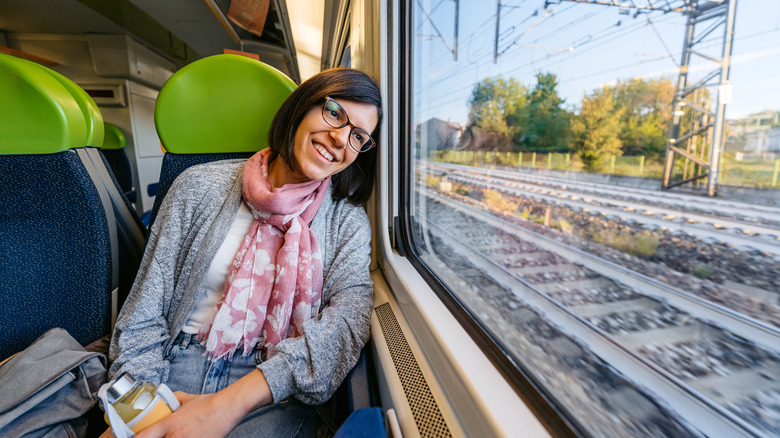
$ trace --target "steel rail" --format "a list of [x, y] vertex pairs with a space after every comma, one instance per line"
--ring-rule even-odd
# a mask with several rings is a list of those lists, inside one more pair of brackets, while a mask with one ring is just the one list
[[[710, 217], [661, 208], [648, 208], [645, 213], [635, 212], [640, 208], [637, 204], [605, 198], [586, 196], [581, 197], [568, 195], [564, 193], [552, 194], [538, 193], [538, 187], [512, 183], [512, 187], [495, 185], [490, 183], [470, 180], [462, 176], [466, 182], [496, 189], [514, 195], [534, 198], [557, 204], [563, 204], [569, 207], [593, 211], [632, 220], [641, 223], [650, 224], [660, 228], [678, 229], [683, 232], [701, 237], [725, 242], [736, 246], [756, 249], [774, 255], [780, 255], [780, 230], [748, 224], [731, 221], [727, 219], [714, 219]], [[599, 198], [602, 202], [623, 205], [622, 209], [591, 203]], [[742, 230], [743, 234], [728, 233], [718, 228], [737, 229]], [[682, 223], [672, 221], [669, 216], [687, 221]], [[699, 223], [708, 223], [712, 228], [704, 228]], [[653, 217], [658, 214], [663, 214], [667, 216], [661, 219]], [[755, 236], [770, 236], [774, 241]], [[457, 181], [458, 177], [450, 176], [451, 180]]]
[[[683, 418], [707, 436], [762, 436], [762, 433], [743, 420], [712, 401], [664, 369], [630, 350], [610, 335], [574, 313], [520, 277], [499, 264], [487, 255], [477, 250], [468, 242], [464, 242], [459, 238], [440, 227], [430, 218], [424, 218], [443, 236], [448, 244], [457, 246], [456, 250], [476, 255], [481, 262], [478, 267], [491, 273], [492, 278], [498, 279], [525, 304], [536, 309], [549, 321], [568, 335], [579, 340], [592, 352], [618, 371], [639, 387], [661, 400], [674, 411], [683, 414]], [[493, 219], [480, 211], [436, 195], [432, 197], [480, 220]], [[500, 220], [493, 225], [487, 221], [490, 226], [500, 226], [503, 230], [507, 224]], [[500, 274], [493, 276], [497, 270]]]
[[[776, 255], [780, 255], [780, 240], [778, 243], [754, 237], [745, 237], [741, 235], [725, 232], [714, 227], [712, 229], [699, 226], [694, 223], [678, 223], [665, 218], [659, 219], [651, 215], [589, 203], [585, 200], [567, 199], [559, 196], [536, 193], [515, 188], [503, 188], [504, 193], [511, 190], [511, 194], [534, 198], [557, 204], [561, 204], [574, 208], [588, 210], [632, 220], [641, 223], [650, 224], [660, 228], [676, 229], [686, 233], [700, 237], [721, 241], [740, 247], [750, 248]], [[482, 186], [488, 186], [484, 182]], [[500, 188], [493, 186], [496, 190]], [[478, 184], [476, 181], [471, 184]]]
[[677, 205], [683, 208], [692, 204], [716, 208], [718, 213], [723, 214], [725, 209], [734, 214], [744, 214], [748, 212], [762, 219], [780, 224], [780, 208], [746, 203], [738, 201], [692, 195], [676, 192], [662, 192], [632, 187], [627, 187], [563, 178], [529, 174], [497, 169], [487, 169], [450, 163], [434, 162], [427, 162], [427, 166], [449, 169], [456, 169], [461, 171], [501, 177], [515, 181], [536, 182], [540, 184], [557, 186], [569, 191], [592, 193], [584, 189], [589, 188], [598, 193], [613, 193], [617, 196], [626, 197], [629, 193], [645, 198], [649, 202], [659, 202]]

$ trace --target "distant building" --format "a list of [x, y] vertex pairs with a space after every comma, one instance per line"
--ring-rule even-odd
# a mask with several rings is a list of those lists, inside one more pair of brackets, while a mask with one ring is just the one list
[[432, 118], [427, 121], [417, 126], [417, 132], [420, 144], [424, 148], [428, 150], [451, 149], [456, 149], [463, 132], [463, 127], [455, 123], [444, 121], [436, 118]]
[[726, 143], [726, 149], [735, 152], [736, 160], [762, 158], [774, 158], [780, 156], [780, 112], [767, 110], [752, 114], [742, 119], [727, 120], [728, 136]]
[[757, 155], [760, 155], [766, 153], [780, 153], [780, 128], [773, 128], [775, 129], [764, 130], [746, 135], [746, 143], [744, 148], [745, 152]]
[[776, 126], [780, 125], [780, 112], [776, 111], [767, 110], [752, 114], [742, 119], [728, 120], [727, 124], [733, 136], [739, 136], [768, 130]]

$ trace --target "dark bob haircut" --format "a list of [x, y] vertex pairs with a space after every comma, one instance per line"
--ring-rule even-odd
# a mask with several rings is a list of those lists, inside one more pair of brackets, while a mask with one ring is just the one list
[[288, 97], [274, 117], [268, 135], [269, 145], [276, 154], [281, 157], [290, 169], [297, 172], [301, 169], [294, 155], [294, 140], [296, 132], [304, 116], [314, 107], [322, 105], [327, 96], [337, 99], [341, 99], [374, 105], [378, 113], [378, 122], [371, 135], [378, 145], [366, 152], [360, 153], [352, 164], [331, 178], [334, 200], [347, 198], [352, 204], [360, 205], [366, 203], [372, 191], [376, 169], [376, 155], [379, 144], [377, 140], [383, 117], [380, 91], [375, 81], [368, 75], [358, 70], [346, 68], [337, 68], [323, 71], [304, 82]]

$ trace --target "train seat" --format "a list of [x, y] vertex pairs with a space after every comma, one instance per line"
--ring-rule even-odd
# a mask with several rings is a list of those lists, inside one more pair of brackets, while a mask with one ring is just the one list
[[134, 281], [144, 250], [146, 239], [146, 229], [137, 213], [122, 189], [101, 149], [105, 146], [106, 131], [100, 110], [92, 98], [80, 87], [68, 78], [48, 68], [37, 66], [53, 77], [67, 89], [82, 111], [87, 129], [87, 135], [85, 147], [74, 149], [88, 170], [96, 185], [103, 188], [106, 195], [102, 199], [109, 217], [113, 216], [116, 230], [116, 239], [113, 245], [116, 249], [114, 254], [115, 260], [112, 265], [113, 275], [117, 278], [118, 288], [117, 308], [121, 307]]
[[125, 150], [126, 142], [126, 138], [124, 133], [120, 128], [113, 124], [104, 122], [105, 132], [103, 144], [101, 150], [107, 161], [121, 189], [130, 202], [135, 203], [137, 199], [136, 184], [129, 158]]
[[169, 78], [160, 91], [155, 106], [155, 123], [158, 135], [166, 151], [163, 161], [157, 194], [150, 219], [150, 228], [160, 205], [174, 179], [186, 168], [196, 164], [232, 158], [245, 158], [266, 147], [267, 135], [273, 116], [284, 101], [296, 87], [293, 81], [276, 69], [258, 61], [240, 55], [224, 54], [204, 58], [187, 65]]
[[104, 192], [93, 183], [89, 170], [74, 149], [102, 139], [102, 133], [88, 127], [83, 111], [64, 84], [37, 64], [0, 53], [0, 95], [4, 96], [0, 110], [0, 245], [0, 320], [3, 328], [0, 340], [0, 359], [22, 350], [50, 328], [63, 327], [84, 346], [106, 334], [111, 330], [113, 293], [116, 287], [113, 271], [114, 249], [112, 245], [113, 221], [103, 207]]

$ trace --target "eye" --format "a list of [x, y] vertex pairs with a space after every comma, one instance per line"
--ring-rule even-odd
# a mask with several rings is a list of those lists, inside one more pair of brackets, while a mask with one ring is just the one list
[[354, 133], [353, 131], [353, 137], [362, 145], [365, 141], [365, 137], [360, 133], [355, 131]]
[[339, 118], [339, 114], [337, 110], [333, 108], [329, 108], [328, 111], [329, 116], [336, 120], [340, 119]]

